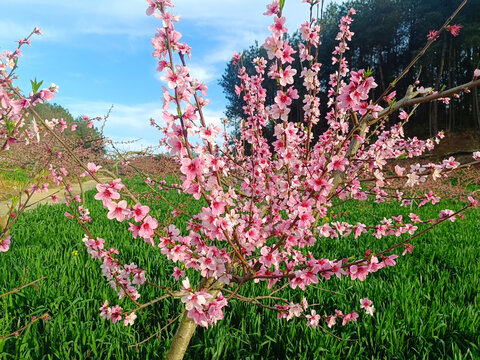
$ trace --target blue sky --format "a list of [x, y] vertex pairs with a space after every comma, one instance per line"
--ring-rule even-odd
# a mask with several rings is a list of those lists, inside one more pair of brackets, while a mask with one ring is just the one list
[[[0, 51], [15, 49], [15, 41], [28, 35], [35, 26], [40, 27], [45, 35], [33, 37], [32, 46], [23, 48], [24, 57], [20, 59], [19, 78], [17, 84], [25, 91], [29, 91], [29, 81], [35, 77], [48, 85], [52, 82], [60, 86], [55, 102], [65, 107], [75, 116], [81, 115], [98, 116], [105, 114], [112, 104], [113, 110], [105, 131], [107, 136], [115, 140], [142, 139], [134, 145], [130, 145], [127, 149], [137, 149], [143, 146], [158, 144], [159, 133], [149, 126], [149, 118], [161, 119], [161, 82], [152, 53], [151, 39], [161, 23], [155, 18], [146, 16], [145, 11], [147, 4], [142, 0], [2, 0], [2, 11], [0, 18]], [[192, 74], [207, 84], [211, 103], [206, 109], [206, 115], [209, 122], [218, 123], [223, 114], [226, 102], [221, 88], [217, 83], [234, 51], [239, 52], [253, 44], [257, 39], [261, 44], [268, 33], [267, 27], [273, 19], [262, 15], [268, 0], [174, 0], [175, 6], [173, 13], [182, 17], [176, 27], [184, 36], [185, 41], [192, 47], [192, 58], [189, 64]], [[287, 26], [291, 32], [308, 16], [308, 6], [299, 0], [286, 0], [284, 12], [287, 18]]]

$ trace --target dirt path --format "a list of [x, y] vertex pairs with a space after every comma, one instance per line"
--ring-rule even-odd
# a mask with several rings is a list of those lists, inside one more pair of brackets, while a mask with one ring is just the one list
[[[49, 187], [49, 192], [45, 193], [43, 192], [34, 194], [29, 202], [30, 206], [26, 209], [28, 211], [33, 209], [40, 204], [54, 204], [51, 198], [49, 195], [56, 193], [58, 197], [58, 203], [65, 203], [63, 187]], [[0, 201], [0, 217], [7, 215], [11, 202], [9, 199], [4, 201]], [[97, 184], [96, 180], [89, 180], [82, 183], [82, 188], [84, 192], [89, 190], [94, 189]], [[77, 183], [72, 183], [72, 191], [73, 195], [81, 195], [81, 190], [80, 186], [77, 181]], [[99, 179], [102, 181], [108, 179]]]

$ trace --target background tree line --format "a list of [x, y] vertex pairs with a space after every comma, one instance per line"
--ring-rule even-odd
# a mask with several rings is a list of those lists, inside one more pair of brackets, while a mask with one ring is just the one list
[[[351, 29], [355, 32], [347, 56], [351, 70], [372, 68], [378, 86], [374, 91], [373, 98], [378, 97], [420, 51], [427, 41], [427, 35], [430, 30], [439, 29], [458, 6], [461, 1], [443, 0], [350, 0], [340, 4], [330, 3], [324, 11], [322, 22], [322, 44], [319, 50], [319, 60], [323, 65], [319, 76], [324, 91], [320, 99], [325, 99], [328, 87], [329, 75], [337, 69], [338, 65], [332, 65], [331, 53], [337, 43], [335, 36], [338, 31], [338, 22], [351, 6], [357, 10]], [[449, 88], [468, 82], [472, 79], [474, 69], [480, 67], [480, 0], [470, 0], [455, 19], [453, 24], [462, 24], [461, 32], [456, 38], [447, 32], [443, 33], [405, 78], [396, 85], [397, 98], [403, 97], [408, 86], [418, 78], [423, 86], [440, 90], [444, 87]], [[471, 94], [463, 95], [447, 104], [436, 102], [419, 107], [406, 128], [407, 135], [431, 136], [439, 130], [456, 131], [474, 130], [480, 132], [480, 111], [478, 90], [474, 89]], [[243, 101], [236, 96], [233, 88], [241, 83], [237, 77], [237, 68], [231, 61], [227, 66], [219, 84], [223, 87], [228, 103], [225, 115], [233, 123], [234, 132], [238, 133], [238, 125], [243, 116]], [[256, 43], [243, 52], [243, 62], [249, 74], [255, 72], [251, 60], [259, 55], [267, 59], [266, 52], [260, 44]], [[302, 96], [294, 102], [289, 117], [289, 121], [299, 121], [303, 119]], [[275, 81], [268, 79], [263, 83], [267, 91], [267, 105], [272, 104], [277, 87]], [[297, 31], [288, 37], [290, 44], [297, 44], [302, 39]], [[320, 122], [314, 131], [318, 134], [325, 129], [326, 122]], [[293, 65], [299, 73], [301, 69], [298, 58]], [[322, 114], [326, 114], [327, 110], [325, 101], [321, 105]], [[267, 127], [265, 136], [271, 136], [271, 132]], [[301, 83], [295, 83], [298, 89], [302, 88]]]

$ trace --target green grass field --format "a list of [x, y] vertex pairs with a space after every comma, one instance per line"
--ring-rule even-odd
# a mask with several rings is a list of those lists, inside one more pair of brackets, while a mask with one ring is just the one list
[[[340, 341], [318, 329], [307, 328], [304, 320], [291, 321], [279, 320], [274, 313], [234, 301], [229, 302], [224, 320], [212, 328], [197, 330], [185, 359], [476, 359], [480, 359], [480, 210], [468, 212], [466, 220], [445, 223], [415, 241], [415, 253], [398, 259], [396, 267], [382, 270], [369, 276], [365, 282], [333, 279], [319, 282], [319, 287], [337, 291], [344, 295], [335, 295], [320, 289], [310, 289], [305, 293], [309, 302], [325, 304], [317, 313], [332, 313], [335, 308], [347, 312], [359, 309], [359, 299], [367, 297], [373, 300], [376, 310], [375, 315], [370, 317], [361, 312], [358, 322], [335, 326], [331, 332], [350, 341]], [[51, 316], [49, 323], [37, 322], [19, 336], [0, 341], [0, 359], [163, 359], [177, 325], [137, 348], [130, 346], [153, 334], [183, 310], [179, 300], [160, 303], [139, 313], [135, 325], [129, 328], [101, 319], [98, 310], [105, 300], [131, 309], [133, 304], [125, 300], [120, 301], [101, 275], [100, 263], [90, 258], [82, 242], [83, 232], [75, 222], [64, 217], [65, 205], [43, 206], [23, 215], [11, 232], [13, 242], [9, 252], [0, 254], [0, 294], [19, 286], [22, 282], [27, 268], [30, 282], [44, 274], [45, 279], [37, 290], [32, 287], [0, 299], [0, 337], [26, 325], [32, 316], [49, 312]], [[91, 227], [94, 236], [104, 237], [106, 245], [118, 248], [123, 262], [134, 262], [147, 272], [148, 281], [159, 284], [173, 284], [172, 272], [174, 264], [167, 262], [159, 250], [131, 237], [126, 224], [107, 220], [100, 202], [92, 201], [94, 192], [88, 192], [87, 204], [95, 220]], [[318, 240], [315, 253], [338, 258], [354, 254], [360, 257], [367, 248], [379, 251], [396, 242], [397, 238], [375, 239], [369, 235], [358, 239]], [[346, 220], [371, 224], [388, 215], [409, 214], [411, 210], [387, 204], [369, 203], [359, 208], [349, 205], [337, 210], [350, 214]], [[461, 204], [450, 202], [422, 209], [418, 213], [424, 217], [435, 216], [445, 207], [455, 210], [461, 208]], [[245, 296], [267, 294], [266, 286], [249, 284], [241, 290]], [[142, 287], [140, 301], [145, 302], [163, 294], [152, 287]], [[153, 213], [163, 219], [170, 211], [167, 206], [159, 205]], [[300, 290], [282, 293], [294, 301], [299, 301], [304, 294]], [[171, 201], [186, 202], [186, 197], [169, 194]], [[185, 226], [185, 219], [179, 219], [178, 226]]]

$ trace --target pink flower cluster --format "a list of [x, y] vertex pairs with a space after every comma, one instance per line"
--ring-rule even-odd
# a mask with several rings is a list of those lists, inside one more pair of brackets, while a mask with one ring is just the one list
[[212, 300], [213, 296], [207, 292], [201, 290], [196, 292], [191, 289], [188, 277], [182, 281], [182, 289], [185, 294], [180, 300], [185, 304], [185, 309], [187, 312], [187, 316], [195, 321], [199, 325], [203, 327], [207, 327], [214, 324], [218, 321], [223, 319], [224, 316], [223, 311], [223, 307], [227, 306], [227, 301], [223, 296], [221, 292]]
[[[350, 28], [355, 10], [351, 9], [341, 20], [332, 62], [340, 67], [330, 78], [327, 120], [328, 130], [313, 141], [312, 126], [322, 121], [319, 111], [321, 89], [318, 75], [322, 64], [315, 62], [320, 40], [321, 28], [314, 20], [303, 23], [300, 29], [302, 41], [297, 47], [302, 67], [300, 75], [292, 66], [297, 50], [283, 37], [287, 32], [279, 1], [275, 0], [267, 6], [265, 15], [273, 17], [269, 35], [263, 44], [268, 57], [253, 59], [255, 74], [248, 74], [239, 54], [234, 54], [233, 63], [238, 65], [239, 84], [234, 90], [245, 102], [240, 138], [231, 140], [235, 143], [235, 157], [227, 134], [222, 148], [216, 143], [219, 130], [204, 122], [203, 107], [207, 105], [206, 87], [193, 77], [185, 62], [185, 55], [190, 55], [190, 48], [180, 41], [181, 35], [174, 27], [175, 17], [167, 10], [174, 4], [164, 1], [150, 1], [147, 13], [162, 19], [162, 25], [152, 41], [160, 72], [168, 87], [163, 87], [163, 121], [164, 143], [178, 159], [182, 175], [180, 188], [198, 200], [202, 198], [208, 203], [189, 222], [186, 236], [173, 226], [161, 230], [158, 245], [168, 259], [200, 272], [203, 278], [212, 278], [224, 284], [249, 280], [267, 283], [268, 289], [287, 281], [291, 288], [305, 290], [307, 286], [318, 283], [320, 277], [325, 280], [344, 275], [363, 281], [368, 274], [396, 264], [397, 255], [366, 256], [359, 261], [331, 260], [316, 256], [309, 250], [319, 238], [357, 237], [370, 233], [377, 238], [415, 234], [422, 221], [413, 213], [410, 222], [404, 222], [401, 216], [381, 220], [378, 224], [370, 225], [329, 220], [327, 214], [333, 199], [365, 201], [373, 198], [377, 201], [395, 200], [406, 206], [412, 204], [398, 188], [390, 190], [394, 180], [403, 179], [406, 187], [415, 186], [431, 175], [435, 178], [448, 174], [459, 165], [452, 157], [441, 164], [411, 165], [410, 170], [397, 166], [393, 175], [387, 174], [385, 167], [390, 159], [417, 156], [433, 148], [443, 134], [429, 140], [405, 139], [403, 125], [410, 115], [402, 109], [399, 124], [386, 126], [385, 108], [370, 99], [371, 90], [378, 86], [367, 70], [350, 71], [345, 55], [353, 33]], [[189, 293], [182, 298], [190, 317], [203, 327], [214, 322], [201, 314], [213, 296], [207, 290], [192, 291], [188, 283], [181, 288]], [[306, 94], [303, 100], [304, 124], [289, 121], [292, 102], [301, 96], [293, 81], [297, 75], [302, 79]], [[366, 139], [369, 125], [360, 133], [352, 122], [352, 113], [357, 121], [367, 118], [378, 123], [373, 133], [375, 140]], [[265, 106], [267, 92], [261, 83], [266, 76], [276, 81], [278, 88], [272, 106]], [[292, 303], [278, 308], [285, 318], [298, 317], [305, 309]], [[274, 139], [271, 149], [261, 130], [271, 122], [274, 128]], [[436, 204], [439, 198], [430, 191], [417, 205]], [[341, 315], [344, 324], [359, 317], [355, 312], [344, 315], [339, 312], [329, 322]], [[417, 87], [419, 96], [434, 94], [433, 90]], [[176, 266], [173, 275], [177, 281], [186, 274]], [[181, 63], [176, 65], [169, 49], [179, 53]], [[307, 317], [310, 324], [318, 323], [318, 315], [313, 313]], [[366, 298], [361, 307], [371, 314], [373, 310]], [[385, 100], [391, 106], [396, 93], [392, 91]], [[123, 214], [125, 207], [119, 202], [113, 210]], [[413, 246], [405, 242], [405, 252], [412, 252]], [[234, 179], [232, 185], [225, 186], [224, 178]], [[353, 142], [357, 144], [354, 153], [350, 153]], [[313, 6], [317, 1], [304, 1]], [[339, 174], [343, 174], [342, 182], [338, 182]]]
[[[247, 282], [263, 283], [272, 291], [282, 286], [298, 291], [323, 281], [344, 276], [361, 281], [381, 269], [395, 266], [398, 254], [367, 250], [364, 256], [329, 260], [312, 251], [317, 242], [352, 236], [408, 238], [393, 247], [412, 253], [414, 247], [408, 242], [422, 225], [454, 219], [455, 213], [447, 209], [440, 212], [439, 218], [423, 221], [413, 211], [406, 222], [401, 215], [380, 219], [374, 224], [330, 219], [329, 212], [335, 201], [395, 201], [405, 206], [436, 204], [440, 199], [432, 190], [414, 198], [403, 193], [431, 177], [436, 180], [461, 166], [453, 157], [440, 163], [389, 167], [390, 160], [415, 157], [433, 149], [444, 133], [430, 139], [406, 138], [403, 129], [411, 114], [405, 109], [397, 108], [399, 124], [386, 124], [397, 93], [391, 90], [382, 100], [372, 101], [370, 94], [378, 86], [368, 70], [350, 70], [346, 56], [353, 33], [350, 28], [355, 12], [353, 8], [341, 19], [331, 62], [339, 67], [330, 77], [327, 100], [328, 111], [323, 118], [319, 112], [321, 89], [319, 74], [322, 65], [315, 60], [321, 41], [321, 28], [315, 20], [302, 23], [300, 30], [301, 40], [297, 48], [284, 38], [287, 31], [279, 0], [275, 0], [268, 5], [265, 15], [272, 16], [269, 35], [263, 44], [268, 56], [253, 59], [254, 73], [248, 74], [240, 54], [235, 53], [232, 62], [238, 65], [238, 84], [234, 91], [245, 103], [239, 139], [233, 139], [216, 126], [207, 123], [203, 108], [208, 105], [207, 87], [192, 75], [185, 59], [191, 56], [191, 50], [174, 27], [179, 18], [170, 12], [173, 2], [166, 0], [148, 0], [147, 14], [157, 17], [162, 25], [151, 41], [163, 82], [163, 110], [161, 120], [151, 123], [165, 135], [161, 141], [177, 159], [181, 175], [180, 184], [168, 185], [147, 179], [145, 184], [160, 191], [177, 190], [203, 201], [199, 212], [190, 216], [181, 205], [171, 204], [172, 216], [189, 215], [188, 225], [183, 232], [170, 223], [162, 227], [150, 213], [150, 208], [139, 203], [131, 204], [120, 180], [98, 185], [96, 197], [108, 211], [107, 217], [122, 222], [128, 219], [133, 238], [140, 237], [156, 248], [175, 265], [172, 276], [177, 285], [183, 279], [179, 292], [167, 292], [184, 304], [187, 316], [204, 328], [222, 320], [228, 301], [221, 292], [224, 285], [237, 284], [239, 290]], [[144, 272], [133, 265], [123, 265], [115, 258], [116, 250], [105, 251], [102, 239], [92, 240], [87, 237], [85, 241], [92, 256], [102, 260], [104, 274], [121, 296], [129, 295], [134, 302], [139, 296], [135, 288], [145, 282]], [[306, 318], [308, 326], [317, 327], [322, 317], [331, 328], [339, 317], [344, 325], [360, 317], [356, 311], [345, 314], [337, 309], [334, 315], [320, 315], [314, 310], [307, 314], [308, 303], [305, 298], [300, 304], [284, 299], [273, 307], [285, 319]], [[109, 307], [107, 302], [101, 309], [102, 316], [117, 322], [127, 317], [119, 306]], [[213, 280], [216, 286], [193, 289], [185, 275], [186, 270], [198, 272], [203, 279], [201, 285]], [[292, 122], [291, 105], [304, 94], [302, 99], [304, 116], [301, 122]], [[267, 105], [267, 92], [262, 84], [266, 76], [278, 84], [272, 105]], [[412, 88], [416, 97], [435, 95], [434, 89], [421, 87], [416, 83]], [[359, 307], [372, 316], [375, 309], [368, 298], [363, 298]], [[318, 137], [314, 137], [313, 126], [324, 120], [327, 130]], [[263, 137], [263, 129], [270, 124], [273, 128], [273, 143]], [[297, 55], [301, 64], [300, 74], [291, 66]], [[92, 174], [100, 169], [93, 163], [87, 167]], [[305, 0], [311, 7], [319, 1]], [[175, 63], [174, 53], [179, 54], [179, 62]], [[477, 201], [472, 197], [469, 202], [472, 207]], [[459, 30], [452, 26], [449, 30], [454, 33]], [[243, 299], [233, 293], [230, 298]], [[302, 82], [303, 92], [297, 85]]]
[[[100, 238], [93, 239], [86, 236], [83, 241], [87, 248], [87, 252], [92, 256], [92, 258], [100, 260], [102, 263], [101, 268], [104, 276], [110, 284], [113, 289], [117, 291], [119, 298], [122, 298], [126, 296], [135, 301], [141, 297], [137, 289], [146, 282], [145, 271], [139, 268], [133, 263], [126, 265], [121, 264], [114, 255], [118, 255], [118, 250], [111, 248], [107, 250], [104, 248], [105, 244], [104, 239]], [[109, 317], [113, 320], [116, 317]]]
[[107, 306], [109, 305], [106, 299], [104, 303], [100, 309], [99, 308], [101, 316], [105, 319], [108, 319], [115, 323], [122, 320], [125, 326], [133, 325], [134, 322], [137, 317], [135, 312], [124, 313], [119, 305], [116, 305], [112, 307]]

